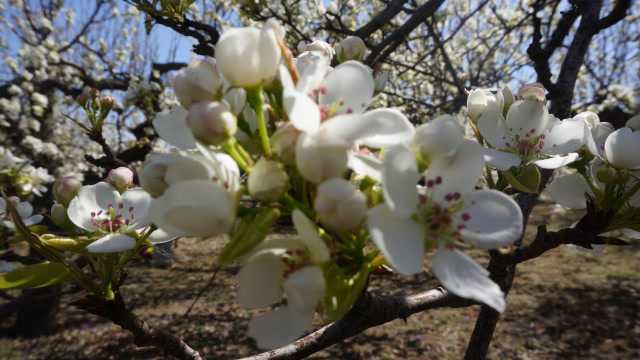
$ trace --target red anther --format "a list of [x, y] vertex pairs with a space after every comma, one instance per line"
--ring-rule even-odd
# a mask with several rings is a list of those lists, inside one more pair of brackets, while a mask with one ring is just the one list
[[465, 213], [462, 214], [462, 217], [463, 221], [469, 221], [471, 219], [471, 215], [470, 214], [465, 212]]
[[426, 184], [428, 188], [432, 188], [434, 185], [434, 181], [432, 180], [428, 180], [426, 183]]
[[454, 192], [452, 196], [453, 196], [453, 200], [457, 200], [461, 198], [461, 194], [458, 192]]
[[440, 176], [436, 177], [435, 182], [437, 184], [441, 184], [442, 182], [442, 178], [443, 177]]

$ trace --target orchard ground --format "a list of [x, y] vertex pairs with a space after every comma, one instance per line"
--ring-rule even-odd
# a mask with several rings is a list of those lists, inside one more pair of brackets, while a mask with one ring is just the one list
[[[492, 359], [640, 359], [640, 249], [630, 247], [608, 248], [600, 255], [563, 246], [518, 266], [516, 280], [509, 296], [507, 309], [498, 325], [489, 355]], [[213, 261], [220, 248], [220, 240], [181, 239], [176, 247], [176, 262], [171, 269], [152, 268], [141, 263], [131, 268], [123, 293], [126, 301], [138, 315], [154, 326], [163, 328], [179, 335], [208, 359], [231, 359], [258, 353], [255, 343], [246, 336], [247, 322], [254, 313], [241, 308], [235, 300], [237, 286], [235, 276], [239, 267], [227, 268], [219, 272], [213, 284], [187, 316], [183, 315], [199, 291], [208, 282]], [[414, 315], [405, 321], [397, 320], [366, 332], [311, 357], [315, 359], [461, 359], [480, 307], [475, 306], [462, 309], [440, 309]], [[67, 305], [77, 295], [66, 292], [58, 321], [56, 334], [35, 339], [13, 339], [0, 336], [0, 359], [162, 359], [161, 354], [151, 348], [138, 348], [132, 345], [132, 336], [117, 326]], [[373, 275], [370, 290], [375, 293], [412, 293], [431, 288], [438, 283], [428, 272], [420, 276]], [[576, 214], [568, 214], [551, 205], [540, 205], [536, 209], [528, 231], [530, 239], [536, 225], [548, 223], [551, 229], [571, 223]], [[0, 329], [9, 327], [14, 319], [0, 319]], [[486, 263], [487, 259], [480, 251], [472, 254]]]

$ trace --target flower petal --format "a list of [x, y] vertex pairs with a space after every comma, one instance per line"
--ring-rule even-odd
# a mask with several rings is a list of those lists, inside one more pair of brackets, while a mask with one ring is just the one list
[[554, 156], [546, 159], [534, 161], [535, 164], [541, 168], [546, 169], [556, 169], [567, 165], [577, 160], [580, 156], [576, 153], [570, 153], [565, 156]]
[[547, 186], [545, 190], [548, 195], [556, 202], [562, 206], [574, 209], [582, 209], [586, 208], [586, 201], [585, 192], [593, 196], [593, 193], [586, 181], [580, 174], [573, 174], [557, 177], [550, 183]]
[[355, 153], [356, 152], [349, 152], [348, 167], [352, 170], [357, 174], [370, 177], [378, 182], [382, 182], [382, 169], [383, 163], [377, 158], [373, 156]]
[[486, 249], [492, 249], [509, 245], [520, 238], [523, 232], [523, 217], [521, 209], [515, 201], [507, 195], [499, 191], [493, 190], [481, 190], [470, 193], [464, 197], [465, 208], [461, 211], [471, 216], [468, 220], [464, 221], [465, 228], [460, 231], [462, 238], [467, 242], [479, 248]]
[[91, 253], [111, 253], [120, 252], [132, 249], [135, 247], [136, 242], [133, 238], [129, 236], [124, 234], [115, 233], [111, 233], [99, 239], [87, 246], [87, 251]]
[[513, 136], [518, 135], [522, 137], [530, 136], [531, 137], [541, 135], [547, 127], [548, 118], [549, 118], [547, 109], [544, 103], [532, 100], [519, 100], [512, 104], [507, 113], [506, 122], [507, 131]]
[[319, 106], [310, 98], [304, 93], [293, 90], [289, 90], [285, 89], [283, 92], [283, 104], [286, 112], [292, 125], [301, 131], [309, 133], [315, 132], [320, 125], [321, 116]]
[[442, 283], [445, 288], [454, 294], [464, 298], [472, 299], [483, 303], [491, 307], [500, 312], [504, 311], [506, 305], [503, 292], [496, 283], [490, 279], [488, 271], [479, 265], [472, 259], [465, 254], [457, 250], [438, 249], [432, 259], [432, 270], [435, 275]]
[[492, 167], [502, 171], [510, 169], [512, 167], [519, 166], [521, 162], [520, 157], [512, 153], [500, 151], [494, 149], [488, 148], [483, 148], [484, 153], [483, 156], [486, 163]]
[[371, 69], [359, 62], [355, 61], [346, 61], [327, 74], [321, 86], [323, 88], [319, 96], [319, 104], [322, 106], [333, 106], [340, 104], [337, 114], [350, 113], [362, 113], [367, 107], [373, 96], [375, 85]]
[[282, 346], [292, 342], [303, 334], [305, 330], [311, 326], [314, 313], [310, 312], [301, 313], [291, 309], [285, 305], [272, 311], [252, 319], [249, 324], [248, 335], [256, 340], [258, 347], [264, 349], [270, 349]]
[[499, 148], [510, 147], [507, 145], [511, 140], [511, 135], [507, 133], [505, 120], [501, 112], [489, 111], [491, 112], [484, 112], [477, 121], [478, 128], [481, 134], [488, 143], [494, 147]]
[[148, 214], [151, 201], [151, 196], [141, 188], [133, 188], [126, 191], [122, 194], [122, 201], [124, 206], [125, 218], [133, 219], [132, 220], [129, 225], [129, 229], [133, 230], [142, 228], [149, 224]]
[[421, 272], [422, 270], [423, 258], [425, 250], [422, 230], [418, 224], [410, 218], [399, 218], [384, 204], [375, 207], [369, 210], [367, 222], [371, 238], [374, 243], [382, 253], [389, 264], [401, 274], [409, 275]]
[[398, 216], [406, 218], [411, 216], [416, 210], [418, 203], [418, 197], [417, 184], [419, 177], [415, 155], [405, 146], [396, 146], [387, 151], [383, 162], [382, 179], [382, 186], [385, 199], [385, 204]]
[[551, 155], [563, 155], [571, 152], [575, 152], [583, 146], [585, 137], [589, 129], [584, 121], [567, 119], [552, 127], [549, 132], [545, 134], [543, 153]]
[[364, 127], [364, 131], [360, 132], [357, 137], [357, 141], [361, 144], [373, 148], [382, 148], [409, 142], [412, 138], [415, 132], [414, 126], [409, 121], [406, 116], [396, 109], [386, 108], [381, 108], [364, 113], [361, 121], [365, 122], [368, 126]]
[[241, 305], [248, 308], [260, 308], [269, 306], [281, 300], [283, 292], [282, 287], [283, 275], [286, 269], [286, 266], [278, 254], [268, 249], [259, 251], [248, 259], [247, 263], [243, 266], [238, 275], [238, 300]]
[[192, 149], [196, 147], [196, 141], [190, 129], [186, 124], [187, 112], [183, 107], [177, 107], [176, 108], [158, 113], [153, 121], [154, 128], [160, 137], [169, 144], [184, 150]]
[[434, 200], [438, 202], [443, 202], [447, 194], [456, 193], [463, 195], [473, 190], [479, 179], [482, 175], [484, 167], [484, 153], [482, 148], [477, 142], [469, 140], [465, 140], [459, 147], [456, 155], [451, 158], [435, 158], [425, 173], [426, 180], [434, 180], [441, 177], [441, 184], [434, 186], [431, 194]]
[[92, 220], [92, 213], [96, 213], [100, 211], [106, 211], [109, 207], [109, 205], [114, 206], [120, 203], [120, 194], [109, 184], [105, 182], [100, 182], [95, 184], [82, 187], [76, 197], [71, 201], [67, 210], [67, 214], [70, 220], [77, 226], [88, 231], [93, 231], [97, 229]]
[[330, 259], [329, 249], [327, 247], [323, 239], [319, 236], [317, 228], [314, 223], [309, 220], [300, 210], [295, 209], [292, 214], [292, 220], [302, 242], [304, 242], [309, 251], [313, 264], [319, 264], [324, 263]]
[[149, 235], [148, 240], [153, 244], [160, 244], [168, 242], [175, 240], [178, 236], [176, 236], [162, 229], [156, 229]]
[[324, 295], [326, 285], [322, 270], [316, 266], [306, 266], [288, 276], [283, 285], [284, 290], [287, 298], [287, 306], [293, 310], [300, 312], [309, 312], [313, 314], [318, 304]]

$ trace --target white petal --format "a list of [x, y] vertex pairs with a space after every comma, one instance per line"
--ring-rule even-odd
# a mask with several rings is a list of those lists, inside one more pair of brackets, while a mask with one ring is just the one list
[[550, 183], [547, 186], [545, 190], [548, 195], [556, 202], [562, 206], [574, 209], [582, 209], [586, 208], [586, 202], [585, 193], [593, 194], [585, 179], [578, 173], [557, 177]]
[[24, 219], [23, 220], [24, 224], [27, 226], [29, 226], [37, 224], [41, 222], [44, 218], [42, 215], [37, 214]]
[[303, 334], [305, 330], [311, 326], [314, 313], [312, 312], [300, 313], [285, 306], [283, 306], [265, 314], [252, 319], [249, 324], [248, 335], [256, 340], [258, 347], [265, 349], [270, 349], [286, 345], [292, 342]]
[[423, 258], [425, 250], [424, 245], [423, 231], [417, 223], [410, 218], [399, 218], [385, 205], [379, 205], [369, 210], [367, 222], [371, 238], [374, 243], [382, 253], [392, 267], [402, 274], [409, 275], [421, 272], [422, 268]]
[[356, 173], [360, 175], [367, 176], [378, 182], [382, 182], [382, 161], [375, 157], [370, 155], [366, 155], [360, 154], [353, 152], [349, 153], [348, 167]]
[[387, 150], [383, 163], [382, 184], [385, 201], [389, 209], [401, 217], [410, 217], [416, 210], [418, 203], [418, 199], [417, 184], [419, 177], [415, 155], [405, 146], [397, 146]]
[[499, 148], [510, 147], [506, 145], [511, 141], [511, 135], [507, 133], [505, 120], [501, 112], [483, 112], [477, 122], [478, 128], [481, 134], [488, 143], [494, 147]]
[[295, 209], [292, 214], [292, 220], [302, 242], [304, 242], [310, 253], [313, 263], [320, 264], [325, 262], [330, 259], [329, 249], [327, 247], [323, 239], [319, 236], [317, 228], [300, 210]]
[[382, 108], [366, 112], [361, 119], [368, 125], [364, 127], [363, 131], [359, 133], [356, 139], [359, 143], [372, 148], [382, 148], [409, 142], [414, 135], [415, 131], [414, 127], [404, 115], [399, 110], [388, 108]]
[[176, 108], [158, 113], [153, 121], [154, 128], [158, 134], [165, 142], [184, 150], [196, 148], [196, 141], [190, 129], [186, 124], [187, 112], [183, 107], [177, 107]]
[[33, 207], [29, 202], [25, 201], [26, 202], [20, 202], [15, 206], [16, 210], [21, 218], [23, 219], [28, 217], [32, 215], [33, 213]]
[[628, 169], [640, 169], [640, 131], [634, 131], [626, 126], [615, 131], [608, 136], [605, 143], [605, 154], [608, 161], [616, 167]]
[[295, 272], [288, 276], [283, 285], [284, 290], [287, 298], [287, 306], [293, 310], [300, 312], [314, 312], [318, 304], [324, 295], [325, 289], [325, 281], [323, 273], [319, 267], [313, 266], [307, 266]]
[[488, 271], [479, 265], [472, 259], [462, 252], [455, 250], [439, 249], [432, 258], [432, 270], [435, 275], [449, 291], [458, 296], [475, 300], [483, 303], [491, 307], [500, 312], [504, 311], [506, 305], [503, 293], [497, 284], [490, 279]]
[[532, 136], [530, 137], [541, 135], [547, 126], [548, 118], [548, 112], [544, 103], [532, 100], [520, 100], [511, 105], [507, 114], [506, 123], [507, 131], [513, 135], [520, 135], [521, 137]]
[[308, 52], [296, 58], [296, 66], [300, 73], [300, 77], [297, 86], [298, 91], [305, 94], [309, 94], [314, 90], [318, 88], [324, 79], [325, 76], [330, 67], [328, 58], [319, 54], [316, 52]]
[[462, 142], [464, 137], [464, 131], [461, 127], [456, 118], [451, 115], [443, 115], [426, 123], [419, 126], [415, 131], [415, 135], [413, 138], [413, 143], [421, 154], [426, 158], [445, 156], [453, 156]]
[[543, 153], [551, 155], [561, 155], [576, 151], [584, 145], [585, 136], [589, 130], [584, 121], [579, 121], [567, 119], [552, 127], [549, 132], [545, 135]]
[[484, 148], [484, 161], [489, 165], [499, 170], [507, 170], [512, 167], [519, 166], [521, 162], [520, 157], [512, 153], [499, 151], [494, 149]]
[[283, 275], [286, 267], [282, 260], [282, 258], [272, 251], [266, 250], [262, 250], [249, 258], [238, 274], [238, 300], [241, 305], [248, 308], [260, 308], [269, 306], [281, 300], [283, 291], [281, 286], [283, 279]]
[[76, 197], [71, 201], [67, 210], [67, 214], [69, 218], [76, 226], [89, 231], [95, 231], [97, 228], [93, 223], [91, 214], [101, 211], [106, 211], [110, 205], [115, 207], [120, 201], [120, 194], [109, 184], [105, 182], [100, 182], [95, 184], [82, 187]]
[[577, 160], [580, 156], [576, 153], [570, 153], [565, 156], [554, 156], [550, 158], [541, 160], [534, 161], [535, 164], [541, 168], [546, 169], [556, 169], [567, 165]]
[[438, 202], [442, 202], [448, 194], [457, 192], [463, 195], [473, 190], [479, 179], [482, 175], [484, 167], [484, 153], [482, 148], [477, 142], [469, 140], [465, 140], [460, 146], [455, 156], [451, 158], [436, 158], [430, 165], [425, 174], [426, 180], [436, 180], [439, 176], [442, 180], [442, 183], [433, 187], [432, 192], [433, 199]]
[[293, 90], [285, 90], [283, 92], [283, 104], [292, 125], [301, 131], [309, 133], [315, 132], [320, 125], [320, 118], [321, 120], [320, 109], [316, 103], [304, 93]]
[[364, 111], [369, 104], [373, 96], [375, 84], [372, 74], [371, 69], [359, 62], [355, 61], [348, 61], [339, 65], [332, 71], [327, 74], [321, 86], [326, 90], [321, 92], [319, 98], [319, 102], [321, 106], [329, 106], [341, 103], [338, 114], [345, 113], [360, 113]]
[[176, 236], [162, 229], [156, 229], [149, 235], [148, 240], [153, 244], [159, 244], [169, 242], [174, 240], [179, 236]]
[[131, 218], [132, 215], [134, 221], [130, 222], [129, 229], [135, 230], [147, 226], [149, 223], [148, 214], [151, 201], [151, 196], [141, 188], [133, 188], [126, 191], [122, 194], [122, 200], [126, 217]]
[[87, 250], [92, 253], [109, 253], [120, 252], [128, 250], [134, 248], [136, 243], [134, 239], [128, 235], [116, 233], [111, 233], [95, 241], [87, 246]]
[[519, 239], [522, 235], [523, 231], [523, 217], [521, 209], [515, 201], [507, 195], [499, 191], [493, 190], [482, 190], [472, 192], [464, 197], [465, 208], [461, 211], [470, 215], [470, 219], [464, 222], [465, 228], [461, 230], [461, 235], [465, 241], [483, 249], [492, 249], [508, 245]]

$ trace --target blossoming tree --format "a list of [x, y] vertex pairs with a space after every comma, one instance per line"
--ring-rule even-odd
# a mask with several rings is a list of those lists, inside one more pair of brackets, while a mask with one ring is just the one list
[[[640, 238], [640, 123], [637, 115], [617, 130], [592, 112], [571, 112], [574, 89], [592, 38], [624, 18], [632, 2], [620, 0], [606, 10], [601, 1], [582, 2], [564, 13], [558, 24], [545, 24], [552, 33], [550, 42], [542, 44], [541, 3], [536, 1], [530, 16], [534, 33], [528, 51], [540, 82], [519, 87], [472, 87], [465, 92], [464, 80], [456, 79], [457, 94], [448, 100], [466, 105], [460, 113], [440, 115], [416, 125], [401, 110], [375, 98], [393, 78], [377, 69], [424, 20], [443, 58], [448, 53], [431, 21], [445, 1], [428, 1], [414, 8], [410, 17], [387, 36], [373, 35], [404, 9], [404, 2], [391, 2], [357, 31], [333, 45], [318, 39], [295, 48], [288, 43], [290, 31], [300, 32], [293, 19], [284, 28], [275, 9], [265, 22], [227, 28], [219, 35], [214, 27], [195, 22], [184, 15], [191, 1], [161, 2], [132, 1], [154, 21], [196, 38], [195, 51], [204, 56], [177, 70], [169, 82], [177, 102], [166, 109], [155, 107], [151, 124], [164, 145], [148, 153], [142, 164], [129, 163], [111, 149], [103, 130], [114, 107], [114, 98], [88, 88], [78, 94], [77, 104], [86, 121], [77, 124], [84, 134], [100, 145], [104, 158], [89, 160], [108, 171], [100, 180], [85, 184], [72, 177], [60, 177], [55, 183], [47, 224], [28, 204], [14, 197], [21, 161], [7, 149], [0, 159], [13, 167], [0, 203], [0, 218], [10, 243], [25, 242], [45, 260], [29, 265], [0, 261], [0, 289], [39, 288], [72, 281], [86, 295], [74, 305], [110, 320], [135, 334], [137, 344], [157, 346], [174, 357], [200, 359], [201, 355], [178, 336], [146, 324], [129, 311], [120, 291], [132, 261], [153, 251], [156, 246], [183, 237], [218, 237], [224, 245], [215, 263], [221, 267], [238, 264], [238, 303], [249, 309], [269, 309], [249, 321], [248, 334], [261, 349], [275, 349], [258, 355], [254, 359], [301, 358], [365, 330], [392, 320], [437, 307], [482, 306], [466, 355], [468, 359], [485, 358], [500, 313], [504, 311], [517, 264], [533, 258], [562, 243], [585, 247], [628, 244]], [[563, 206], [588, 210], [574, 226], [551, 233], [541, 226], [534, 240], [523, 243], [524, 228], [541, 191]], [[367, 291], [368, 279], [383, 268], [407, 276], [425, 271], [425, 262], [442, 286], [410, 296], [373, 296]], [[552, 80], [549, 60], [580, 17], [556, 78]], [[491, 260], [486, 270], [464, 251], [472, 247], [490, 251]], [[293, 236], [269, 237], [275, 222], [290, 222], [296, 230]], [[320, 318], [329, 325], [312, 331], [313, 318]], [[263, 14], [250, 8], [248, 13], [259, 19]], [[44, 189], [30, 183], [35, 194]], [[46, 103], [37, 96], [32, 96], [34, 103]]]

